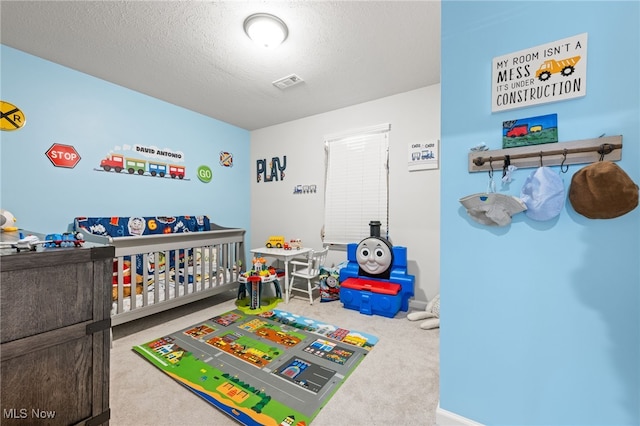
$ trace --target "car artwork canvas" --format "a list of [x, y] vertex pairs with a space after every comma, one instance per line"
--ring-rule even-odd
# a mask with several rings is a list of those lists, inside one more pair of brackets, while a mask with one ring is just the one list
[[557, 114], [550, 114], [541, 116], [504, 121], [503, 123], [502, 144], [502, 148], [510, 148], [558, 142]]

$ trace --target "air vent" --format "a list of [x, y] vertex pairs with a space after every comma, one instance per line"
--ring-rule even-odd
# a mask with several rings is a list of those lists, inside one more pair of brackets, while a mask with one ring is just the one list
[[280, 79], [273, 82], [273, 86], [274, 85], [280, 89], [285, 89], [292, 86], [300, 83], [304, 81], [302, 78], [294, 74], [292, 74], [288, 76]]

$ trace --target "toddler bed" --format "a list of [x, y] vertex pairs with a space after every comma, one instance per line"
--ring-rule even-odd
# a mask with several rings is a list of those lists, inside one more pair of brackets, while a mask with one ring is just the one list
[[222, 227], [209, 221], [208, 216], [179, 216], [157, 217], [77, 217], [74, 221], [74, 230], [82, 233], [85, 241], [113, 245], [115, 249], [112, 286], [112, 325], [117, 325], [237, 288], [241, 267], [245, 264], [244, 229]]

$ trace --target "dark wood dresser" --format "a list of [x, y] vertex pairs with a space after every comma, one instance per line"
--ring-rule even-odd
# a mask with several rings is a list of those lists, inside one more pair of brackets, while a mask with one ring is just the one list
[[[20, 251], [6, 248], [0, 249], [0, 326], [1, 392], [0, 405], [2, 425], [108, 425], [110, 415], [109, 401], [110, 323], [112, 261], [114, 255], [114, 247], [85, 243], [83, 247], [63, 248], [43, 248], [39, 246], [36, 251]], [[8, 242], [9, 237], [3, 233], [2, 240]]]

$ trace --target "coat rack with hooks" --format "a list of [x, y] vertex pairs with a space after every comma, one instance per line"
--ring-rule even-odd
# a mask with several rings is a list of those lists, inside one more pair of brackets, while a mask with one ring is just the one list
[[470, 152], [468, 158], [468, 172], [476, 172], [502, 169], [507, 155], [511, 165], [521, 168], [530, 168], [544, 166], [579, 164], [597, 162], [604, 154], [604, 159], [610, 161], [620, 161], [622, 153], [622, 135], [617, 135], [569, 142], [555, 143], [497, 150]]

